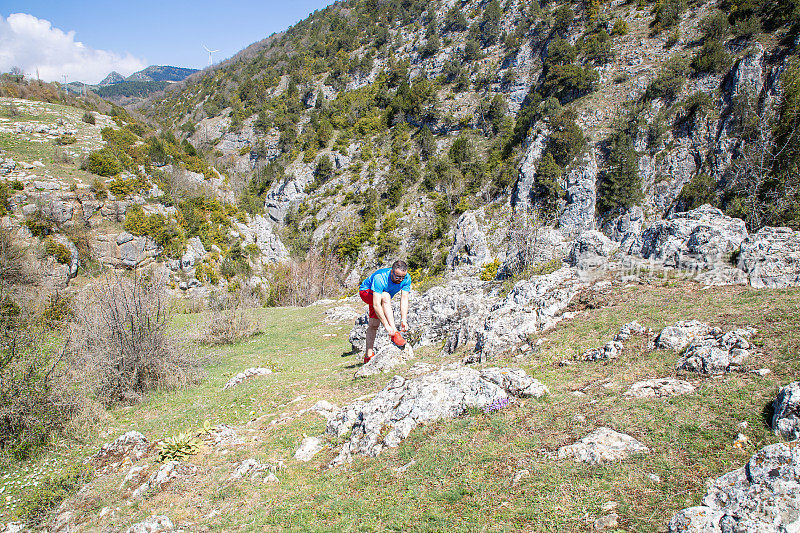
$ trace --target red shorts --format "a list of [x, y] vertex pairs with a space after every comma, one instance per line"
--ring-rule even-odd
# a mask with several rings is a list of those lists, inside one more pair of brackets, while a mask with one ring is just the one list
[[358, 293], [363, 301], [368, 304], [369, 308], [369, 317], [375, 319], [379, 318], [375, 311], [373, 304], [374, 300], [373, 299], [373, 291], [368, 289], [362, 290]]

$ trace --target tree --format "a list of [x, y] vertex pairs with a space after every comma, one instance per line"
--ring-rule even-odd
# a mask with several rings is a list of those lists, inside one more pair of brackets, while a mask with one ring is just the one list
[[541, 159], [536, 169], [535, 180], [537, 196], [545, 212], [550, 214], [554, 213], [558, 204], [558, 200], [565, 194], [559, 182], [562, 175], [562, 168], [555, 161], [552, 155], [548, 151]]
[[554, 160], [559, 166], [564, 167], [568, 165], [577, 157], [581, 155], [586, 151], [587, 145], [586, 138], [582, 130], [575, 121], [575, 114], [571, 111], [564, 111], [557, 117], [551, 121], [551, 128], [552, 132], [548, 141], [547, 152], [552, 155]]
[[568, 32], [574, 20], [574, 13], [570, 7], [565, 5], [563, 5], [556, 9], [553, 15], [553, 30], [563, 38]]
[[500, 23], [502, 11], [498, 0], [491, 0], [487, 5], [484, 11], [483, 18], [481, 24], [481, 37], [484, 43], [488, 45], [494, 44], [497, 40], [500, 34]]
[[600, 214], [605, 214], [619, 208], [628, 208], [640, 201], [643, 196], [638, 164], [638, 154], [634, 147], [634, 138], [628, 130], [634, 126], [630, 124], [618, 123], [610, 139], [609, 146], [609, 168], [601, 174], [598, 186], [597, 207]]

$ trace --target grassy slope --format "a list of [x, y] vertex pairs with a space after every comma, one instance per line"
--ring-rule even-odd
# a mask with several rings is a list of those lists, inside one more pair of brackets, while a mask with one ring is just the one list
[[[380, 389], [392, 375], [352, 381], [359, 356], [340, 357], [348, 348], [349, 325], [325, 326], [322, 307], [258, 311], [264, 334], [232, 347], [198, 349], [209, 374], [205, 382], [186, 390], [153, 395], [140, 405], [115, 410], [98, 439], [61, 455], [85, 456], [124, 431], [136, 428], [153, 441], [183, 431], [198, 432], [204, 420], [232, 424], [248, 442], [227, 451], [207, 447], [191, 460], [199, 472], [129, 506], [118, 490], [126, 471], [95, 479], [78, 503], [85, 531], [125, 527], [152, 514], [163, 514], [193, 530], [230, 531], [294, 530], [513, 531], [589, 531], [604, 502], [619, 501], [620, 531], [663, 531], [675, 510], [698, 503], [705, 492], [705, 481], [743, 464], [754, 450], [777, 440], [765, 425], [763, 413], [779, 386], [796, 379], [800, 365], [797, 358], [800, 290], [754, 290], [747, 288], [714, 288], [703, 291], [696, 284], [663, 282], [615, 288], [605, 307], [588, 310], [544, 335], [540, 350], [524, 360], [495, 362], [520, 366], [549, 386], [552, 394], [544, 399], [522, 401], [499, 413], [472, 412], [462, 418], [414, 430], [407, 441], [377, 458], [357, 458], [351, 465], [330, 470], [324, 468], [337, 451], [331, 446], [306, 465], [291, 459], [304, 434], [315, 435], [325, 430], [323, 418], [310, 414], [273, 425], [269, 422], [325, 399], [339, 404]], [[717, 377], [681, 375], [699, 387], [693, 394], [662, 400], [627, 400], [622, 395], [633, 382], [650, 377], [674, 376], [677, 353], [649, 350], [643, 338], [631, 338], [620, 360], [560, 367], [556, 363], [606, 341], [626, 322], [635, 319], [655, 330], [681, 319], [701, 319], [726, 329], [753, 324], [761, 330], [756, 340], [763, 354], [752, 358], [745, 369], [772, 368], [765, 378], [749, 372]], [[651, 448], [652, 453], [617, 464], [594, 467], [551, 459], [551, 452], [582, 437], [601, 424], [631, 434]], [[235, 461], [252, 457], [264, 462], [284, 461], [288, 469], [278, 473], [281, 483], [225, 482]], [[253, 378], [232, 390], [220, 391], [227, 378], [249, 366], [271, 366], [277, 373], [265, 378]], [[9, 473], [51, 467], [57, 455], [48, 453], [35, 464], [10, 466]], [[199, 315], [179, 316], [178, 329], [201, 328]], [[435, 350], [419, 350], [422, 361], [442, 362]], [[733, 444], [739, 431], [751, 440], [742, 450]], [[522, 468], [531, 472], [513, 487], [510, 479]], [[102, 507], [118, 508], [113, 517], [97, 518]], [[392, 469], [416, 461], [402, 475]], [[154, 470], [153, 458], [142, 460]]]

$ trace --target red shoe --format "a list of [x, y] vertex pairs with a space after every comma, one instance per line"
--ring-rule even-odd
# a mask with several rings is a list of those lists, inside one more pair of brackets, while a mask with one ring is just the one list
[[374, 355], [371, 357], [365, 354], [363, 359], [363, 363], [366, 364], [371, 360]]
[[391, 336], [391, 340], [398, 348], [402, 348], [406, 345], [406, 341], [402, 335], [399, 331], [397, 331]]

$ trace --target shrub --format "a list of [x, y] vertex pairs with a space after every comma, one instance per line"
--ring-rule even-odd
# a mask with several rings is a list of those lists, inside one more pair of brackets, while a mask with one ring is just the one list
[[683, 87], [686, 77], [688, 66], [685, 60], [679, 57], [672, 57], [667, 60], [657, 77], [648, 86], [643, 97], [646, 101], [658, 98], [674, 99]]
[[721, 73], [729, 70], [732, 63], [731, 56], [720, 41], [716, 39], [707, 39], [701, 49], [697, 52], [692, 61], [691, 66], [697, 71], [701, 73]]
[[498, 270], [500, 266], [500, 259], [494, 259], [493, 261], [485, 265], [484, 266], [481, 271], [480, 278], [483, 281], [492, 281], [496, 278]]
[[577, 65], [555, 65], [548, 69], [542, 87], [542, 91], [545, 96], [555, 96], [563, 105], [594, 90], [595, 86], [599, 80], [599, 75], [595, 69], [590, 67], [584, 67]]
[[100, 176], [114, 176], [123, 170], [123, 167], [115, 153], [111, 149], [103, 148], [90, 154], [83, 166], [83, 169]]
[[83, 122], [87, 123], [88, 124], [95, 125], [96, 123], [96, 119], [93, 113], [87, 111], [83, 114], [82, 118]]
[[609, 168], [601, 173], [600, 180], [598, 185], [597, 206], [599, 213], [604, 214], [619, 208], [628, 208], [640, 201], [643, 196], [639, 172], [638, 161], [639, 156], [634, 147], [634, 139], [625, 126], [618, 124], [610, 140]]
[[678, 198], [681, 203], [683, 208], [687, 210], [692, 210], [704, 204], [717, 205], [716, 186], [716, 181], [706, 173], [700, 173], [683, 186]]
[[687, 8], [685, 0], [658, 0], [653, 10], [654, 19], [651, 25], [656, 32], [676, 26], [680, 21], [681, 15]]
[[51, 233], [54, 225], [39, 214], [37, 214], [25, 220], [25, 225], [33, 235], [41, 238], [45, 237]]
[[575, 16], [573, 11], [569, 6], [563, 5], [557, 8], [553, 14], [553, 31], [554, 31], [563, 37], [567, 34], [573, 22]]
[[47, 254], [54, 257], [60, 264], [69, 264], [71, 260], [71, 253], [67, 247], [55, 240], [52, 236], [48, 236], [44, 241], [45, 249]]
[[552, 132], [548, 141], [547, 152], [551, 154], [555, 163], [562, 167], [566, 167], [574, 160], [585, 152], [588, 146], [586, 138], [582, 130], [575, 121], [575, 116], [573, 111], [565, 111], [551, 121], [551, 126]]
[[612, 36], [620, 36], [628, 34], [628, 24], [626, 20], [621, 18], [615, 20], [611, 33]]
[[104, 200], [108, 198], [108, 187], [105, 182], [99, 179], [95, 178], [92, 183], [90, 189], [98, 200]]
[[701, 20], [699, 26], [704, 35], [708, 39], [720, 39], [727, 35], [730, 27], [727, 16], [722, 11], [716, 11], [715, 13], [708, 15]]
[[68, 145], [75, 144], [77, 141], [76, 136], [67, 134], [63, 134], [54, 142], [58, 145]]
[[559, 199], [563, 196], [564, 192], [559, 182], [563, 170], [558, 166], [549, 152], [543, 156], [536, 169], [536, 188], [537, 196], [543, 207], [546, 212], [551, 213], [555, 211]]
[[117, 274], [107, 275], [100, 280], [91, 297], [94, 301], [82, 303], [76, 306], [79, 311], [76, 328], [75, 347], [83, 357], [85, 368], [94, 374], [94, 391], [98, 400], [107, 405], [122, 401], [135, 401], [151, 390], [174, 388], [191, 382], [197, 376], [187, 354], [180, 348], [168, 326], [171, 315], [167, 300], [165, 274], [133, 272], [130, 277]]
[[180, 434], [163, 440], [158, 443], [158, 461], [162, 463], [166, 461], [180, 461], [198, 453], [202, 442], [196, 437], [181, 432]]

